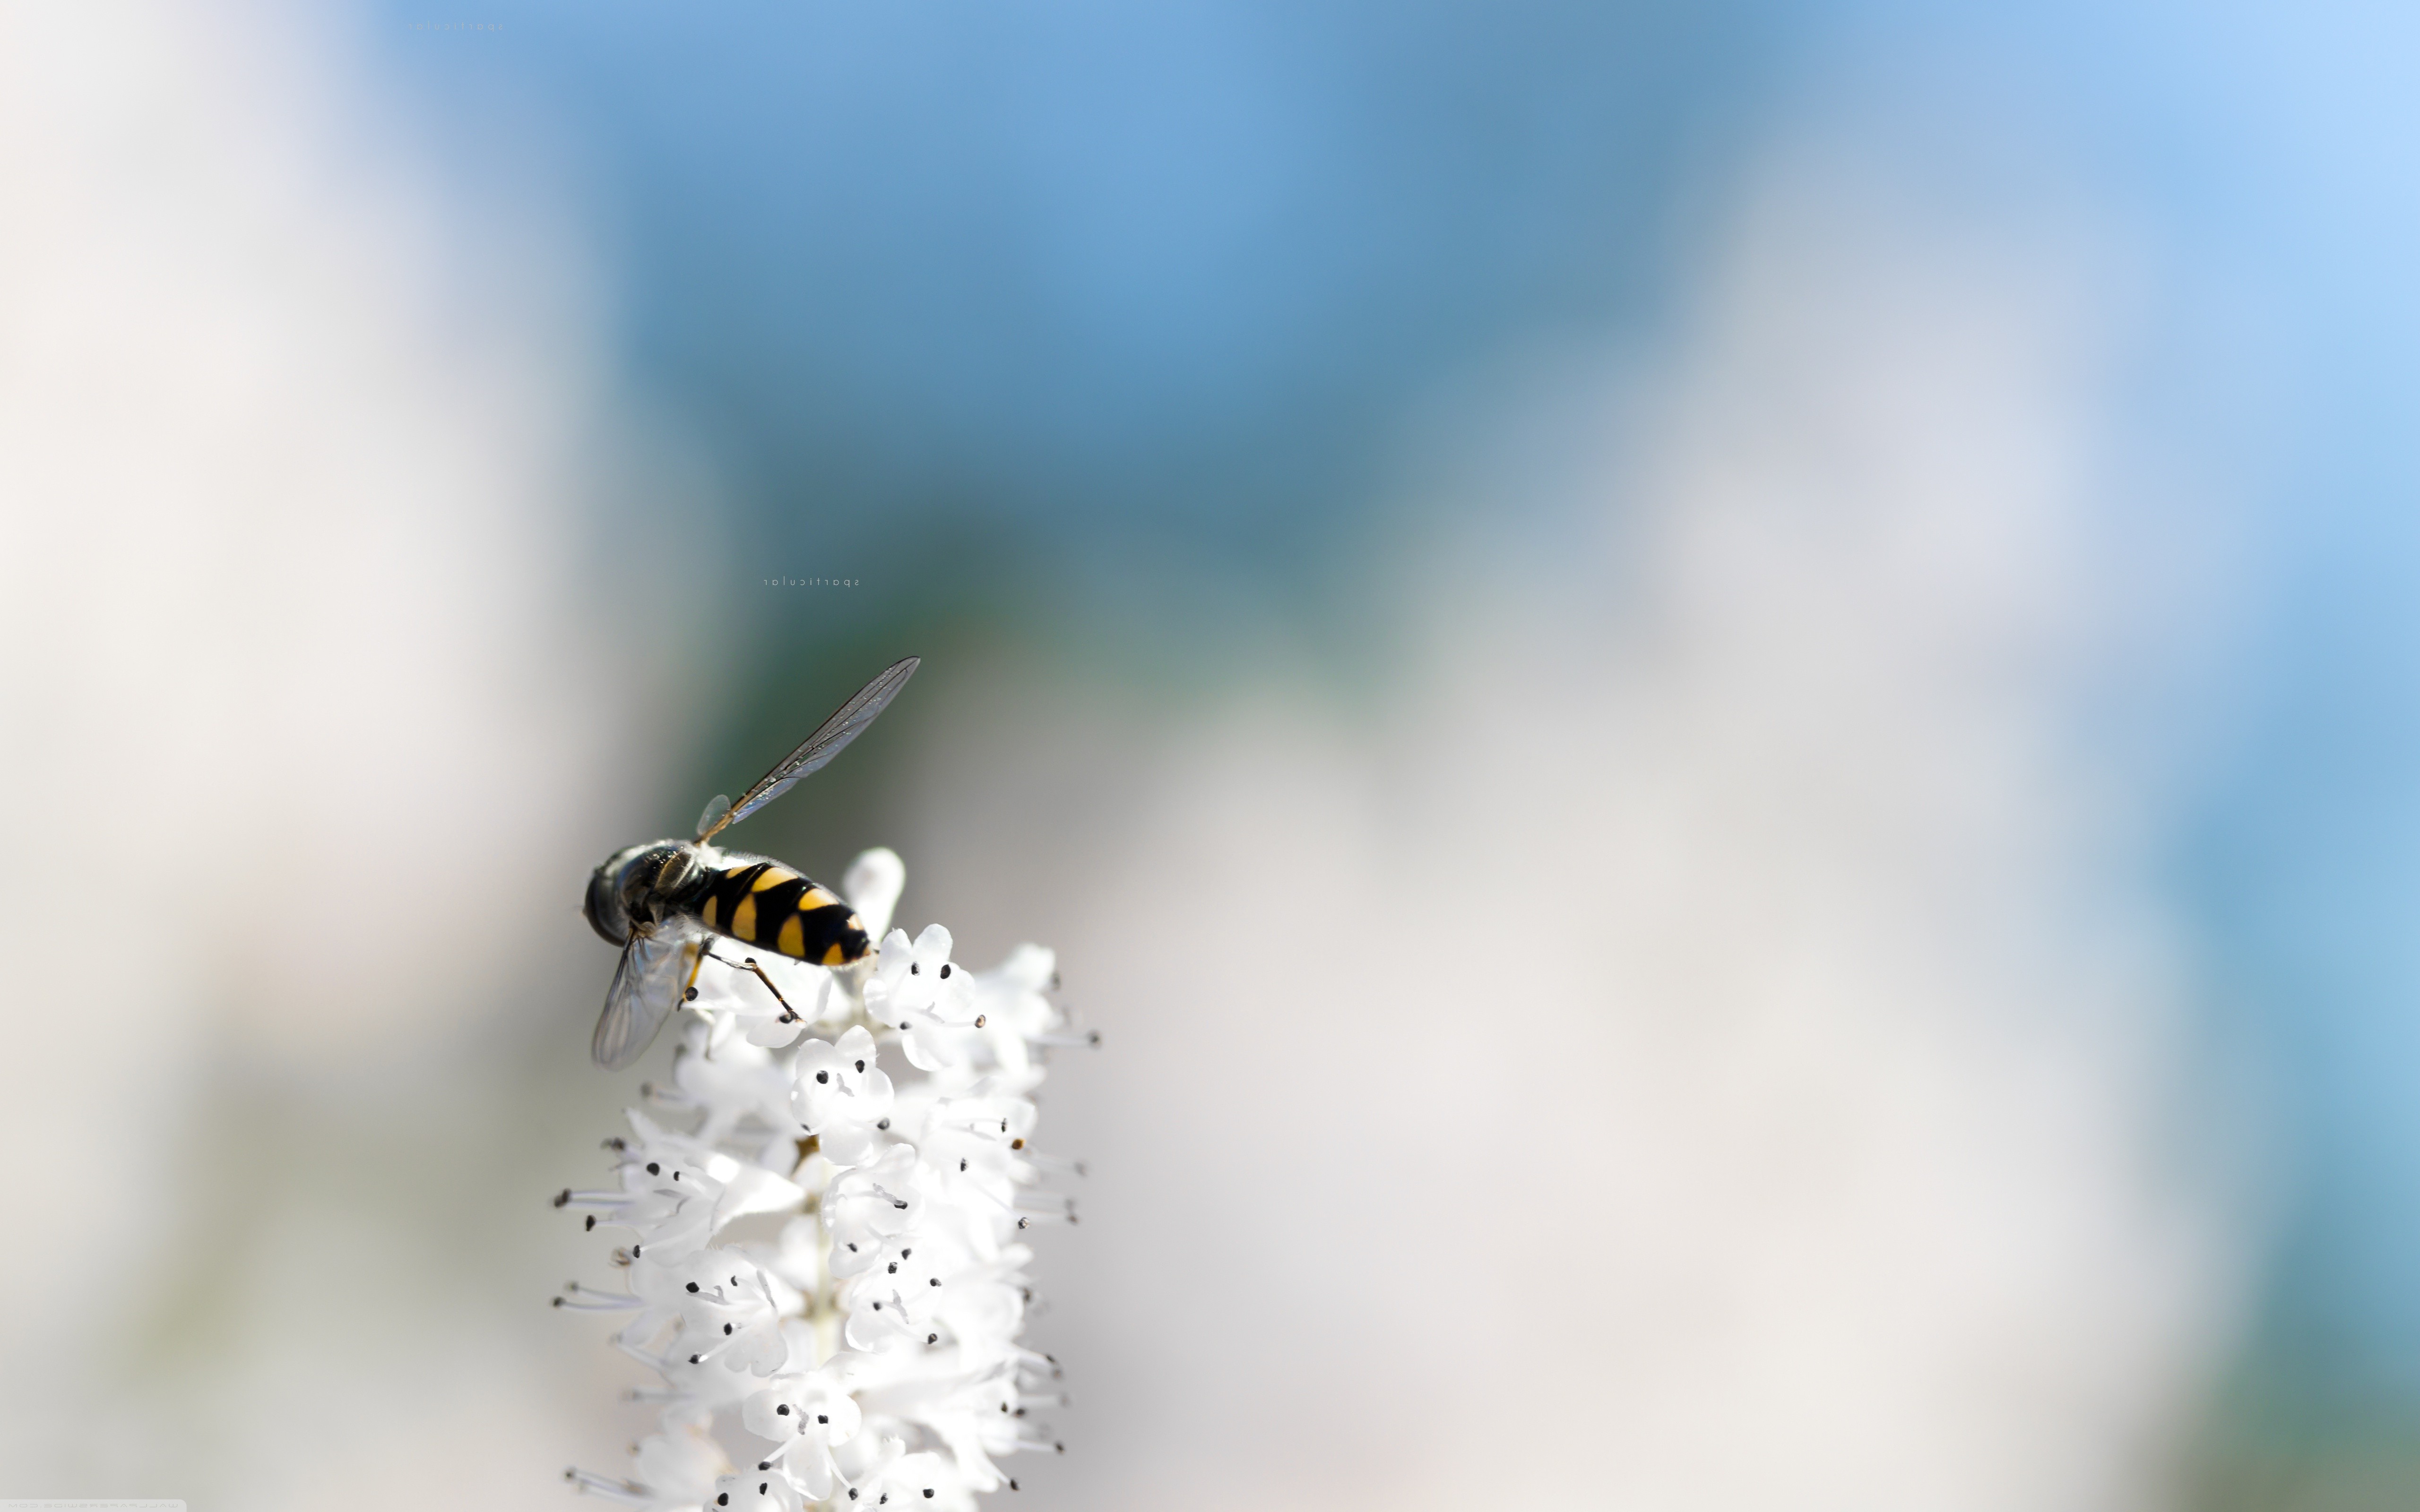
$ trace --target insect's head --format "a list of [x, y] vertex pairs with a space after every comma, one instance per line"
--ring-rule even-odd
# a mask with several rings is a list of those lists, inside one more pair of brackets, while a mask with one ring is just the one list
[[628, 940], [634, 921], [655, 922], [657, 912], [654, 901], [668, 870], [685, 870], [686, 848], [675, 842], [661, 841], [627, 847], [607, 858], [590, 876], [582, 910], [596, 933], [617, 948]]

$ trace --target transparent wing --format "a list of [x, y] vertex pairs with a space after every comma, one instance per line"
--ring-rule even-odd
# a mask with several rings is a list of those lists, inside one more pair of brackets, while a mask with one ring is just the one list
[[591, 1043], [594, 1061], [607, 1070], [621, 1070], [645, 1051], [680, 1001], [694, 974], [704, 942], [703, 932], [673, 923], [645, 935], [634, 935], [626, 945]]
[[783, 795], [800, 779], [823, 766], [876, 718], [919, 667], [921, 658], [910, 656], [890, 667], [858, 691], [803, 742], [698, 836], [702, 841], [727, 825], [737, 823]]

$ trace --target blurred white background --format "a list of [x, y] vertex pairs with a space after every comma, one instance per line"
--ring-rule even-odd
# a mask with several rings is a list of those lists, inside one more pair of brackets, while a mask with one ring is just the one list
[[935, 890], [977, 938], [1007, 939], [1037, 891], [1067, 898], [1070, 995], [1098, 1002], [1110, 1048], [1063, 1093], [1077, 1147], [1095, 1150], [1092, 1223], [1057, 1245], [1059, 1353], [1086, 1365], [1085, 1459], [1032, 1478], [1078, 1505], [1764, 1507], [2120, 1507], [2160, 1504], [2239, 1299], [2242, 1190], [2193, 1149], [2175, 933], [2143, 879], [2144, 776], [2083, 747], [2083, 713], [2191, 649], [2181, 592], [2149, 602], [2093, 509], [2114, 466], [2093, 409], [2113, 292], [2090, 248], [1932, 221], [1844, 150], [1782, 154], [1742, 192], [1720, 257], [1664, 365], [1567, 426], [1566, 504], [1598, 525], [1591, 555], [1545, 560], [1498, 532], [1473, 532], [1407, 572], [1400, 684], [1357, 717], [1272, 667], [1263, 687], [1171, 727], [1126, 729], [1098, 702], [1007, 710], [941, 752], [920, 781]]

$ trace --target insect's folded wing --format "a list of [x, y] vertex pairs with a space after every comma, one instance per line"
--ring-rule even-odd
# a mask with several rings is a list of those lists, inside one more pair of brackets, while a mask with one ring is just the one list
[[595, 1032], [591, 1051], [596, 1063], [609, 1070], [620, 1070], [644, 1052], [681, 1000], [696, 967], [704, 937], [696, 932], [668, 925], [648, 935], [634, 936], [626, 946]]

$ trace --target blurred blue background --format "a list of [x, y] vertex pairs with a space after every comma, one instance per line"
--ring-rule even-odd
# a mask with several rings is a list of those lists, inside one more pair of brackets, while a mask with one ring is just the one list
[[[575, 188], [605, 251], [618, 359], [693, 435], [729, 488], [735, 593], [767, 569], [863, 577], [867, 614], [914, 621], [974, 592], [996, 615], [1071, 617], [1079, 633], [1214, 657], [1232, 619], [1288, 615], [1319, 639], [1381, 521], [1404, 418], [1425, 397], [1531, 346], [1652, 339], [1702, 251], [1713, 188], [1811, 107], [1848, 111], [1959, 193], [1989, 195], [1995, 172], [2068, 176], [2156, 250], [2147, 332], [2120, 395], [2126, 421], [2216, 457], [2253, 518], [2248, 617], [2175, 843], [2170, 874], [2210, 962], [2209, 995], [2278, 1073], [2294, 1171], [2269, 1301], [2279, 1350], [2367, 1401], [2420, 1394], [2420, 164], [2419, 23], [2398, 7], [1516, 4], [720, 6], [582, 3], [491, 6], [492, 36], [412, 31], [468, 14], [408, 3], [380, 12], [372, 43], [439, 121], [456, 172], [556, 174]], [[742, 612], [776, 621], [799, 611], [759, 596]]]
[[1169, 630], [1169, 599], [1217, 617], [1242, 602], [1304, 615], [1361, 556], [1408, 409], [1454, 376], [1532, 341], [1620, 332], [1656, 319], [1679, 281], [1693, 202], [1772, 105], [1808, 34], [1806, 19], [1776, 7], [1366, 7], [735, 8], [677, 14], [643, 5], [499, 8], [492, 35], [412, 31], [451, 12], [389, 7], [375, 44], [442, 124], [449, 167], [471, 177], [526, 176], [573, 193], [606, 258], [616, 356], [686, 426], [726, 481], [746, 558], [861, 577], [883, 601], [1023, 579], [1001, 597], [1047, 604], [1067, 592], [1146, 636]]
[[[744, 779], [799, 721], [902, 646], [934, 660], [890, 763], [835, 767], [822, 809], [769, 817], [757, 843], [814, 856], [940, 828], [924, 799], [970, 730], [940, 712], [989, 676], [1012, 697], [1072, 685], [1147, 751], [1185, 743], [1187, 712], [1305, 685], [1397, 745], [1383, 702], [1424, 633], [1487, 645], [1502, 598], [1432, 610], [1472, 559], [1552, 579], [1584, 626], [1654, 597], [1648, 457], [1686, 429], [1652, 395], [1683, 388], [1754, 188], [1818, 161], [1887, 181], [1891, 213], [2075, 285], [2095, 376], [2079, 401], [2094, 440], [2081, 567], [2100, 607], [2047, 615], [2083, 644], [2054, 717], [2084, 773], [2126, 772], [2145, 908], [2168, 921], [2183, 1022], [2161, 1055], [2180, 1167], [2210, 1171], [2223, 1292], [2146, 1440], [2177, 1447], [2142, 1490], [2073, 1502], [2247, 1509], [2410, 1505], [2420, 1493], [2420, 18], [2388, 5], [1461, 4], [889, 0], [385, 0], [327, 24], [254, 11], [191, 48], [240, 81], [247, 50], [300, 49], [290, 70], [376, 118], [380, 150], [319, 172], [401, 172], [472, 231], [444, 252], [439, 304], [466, 326], [557, 296], [596, 418], [574, 426], [578, 502], [535, 536], [580, 566], [572, 598], [605, 668], [657, 689], [615, 707], [684, 731], [616, 789], [634, 824], [676, 827], [702, 795]], [[1114, 855], [1142, 801], [1055, 790], [1022, 836], [1057, 825]], [[1562, 395], [1604, 390], [1625, 420], [1572, 422]], [[1575, 504], [1570, 476], [1620, 473], [1607, 508]], [[1067, 1493], [1101, 1505], [1150, 1483], [1114, 1477]], [[1547, 453], [1542, 483], [1501, 457]]]

